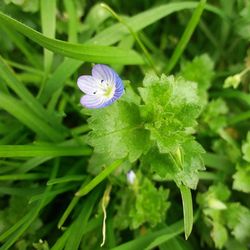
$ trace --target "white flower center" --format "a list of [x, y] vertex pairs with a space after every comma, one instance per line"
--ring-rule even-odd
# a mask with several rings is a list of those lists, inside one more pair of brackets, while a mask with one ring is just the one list
[[94, 92], [92, 93], [95, 95], [101, 96], [107, 98], [107, 99], [111, 99], [114, 95], [115, 91], [115, 85], [112, 83], [105, 80], [100, 80], [99, 84], [98, 85], [98, 89]]

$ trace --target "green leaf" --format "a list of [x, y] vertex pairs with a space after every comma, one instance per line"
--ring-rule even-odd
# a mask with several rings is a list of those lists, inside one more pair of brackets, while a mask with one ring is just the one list
[[225, 227], [222, 225], [218, 223], [215, 223], [212, 230], [211, 235], [215, 243], [215, 246], [220, 249], [222, 249], [225, 245], [228, 239], [228, 233]]
[[90, 62], [101, 63], [106, 63], [113, 64], [111, 63], [124, 64], [143, 64], [144, 62], [142, 58], [134, 51], [130, 50], [125, 50], [120, 48], [103, 46], [91, 45], [87, 45], [77, 44], [66, 42], [60, 40], [54, 39], [49, 38], [36, 31], [16, 20], [0, 12], [0, 20], [4, 23], [10, 27], [15, 29], [30, 39], [42, 46], [56, 53], [58, 53], [64, 56], [76, 59]]
[[221, 183], [210, 186], [207, 192], [203, 193], [198, 193], [197, 198], [197, 202], [200, 206], [202, 210], [203, 215], [201, 218], [205, 221], [201, 229], [201, 233], [204, 233], [204, 237], [208, 243], [212, 241], [207, 236], [210, 230], [211, 236], [214, 242], [216, 247], [221, 249], [226, 245], [228, 238], [228, 232], [227, 228], [230, 228], [235, 225], [235, 219], [236, 217], [232, 215], [228, 217], [229, 206], [228, 201], [231, 193], [227, 186]]
[[180, 188], [182, 200], [183, 207], [184, 223], [185, 239], [189, 239], [188, 238], [192, 231], [193, 223], [193, 210], [192, 197], [190, 189], [183, 185], [182, 185], [178, 188]]
[[145, 162], [152, 166], [150, 168], [163, 178], [170, 178], [175, 180], [178, 186], [183, 184], [193, 189], [196, 188], [198, 181], [198, 171], [205, 169], [201, 155], [205, 152], [200, 145], [194, 141], [189, 131], [193, 130], [192, 126], [196, 125], [196, 119], [200, 112], [200, 105], [197, 93], [196, 83], [187, 81], [182, 78], [167, 77], [163, 75], [160, 79], [153, 75], [147, 75], [143, 82], [144, 88], [139, 88], [139, 92], [144, 102], [141, 111], [142, 116], [145, 122], [145, 128], [150, 131], [150, 138], [158, 146], [159, 154], [156, 149], [152, 149], [145, 158]]
[[131, 228], [137, 228], [141, 225], [146, 222], [150, 223], [151, 226], [155, 226], [162, 221], [164, 221], [166, 214], [166, 212], [170, 205], [170, 203], [165, 201], [168, 199], [169, 192], [161, 187], [159, 189], [155, 188], [153, 183], [147, 178], [142, 178], [141, 182], [139, 185], [139, 190], [136, 194], [135, 203], [130, 204], [132, 205], [128, 215], [132, 218], [132, 223], [130, 224]]
[[147, 150], [150, 144], [149, 137], [149, 132], [143, 129], [143, 125], [141, 120], [139, 111], [138, 106], [132, 103], [128, 103], [121, 101], [119, 101], [104, 109], [94, 110], [88, 111], [91, 115], [88, 121], [89, 122], [89, 126], [92, 130], [88, 136], [88, 143], [94, 147], [94, 151], [99, 154], [107, 154], [107, 157], [113, 159], [119, 159], [124, 158], [128, 156], [129, 160], [132, 162], [138, 159], [141, 155], [141, 154]]
[[227, 125], [227, 119], [226, 115], [228, 112], [229, 111], [225, 101], [223, 99], [219, 98], [211, 101], [209, 103], [202, 114], [202, 119], [207, 125], [211, 130], [213, 132], [218, 133], [219, 130], [223, 128]]
[[139, 89], [140, 94], [145, 104], [142, 110], [142, 115], [145, 121], [145, 128], [149, 130], [151, 139], [157, 143], [160, 153], [168, 153], [172, 151], [175, 151], [179, 148], [180, 144], [191, 137], [186, 129], [195, 125], [196, 125], [196, 119], [200, 112], [199, 100], [197, 94], [197, 87], [196, 83], [186, 81], [182, 78], [167, 77], [162, 75], [160, 79], [152, 75], [147, 75], [143, 83], [144, 87]]
[[18, 100], [17, 99], [3, 93], [0, 93], [0, 107], [5, 110], [12, 115], [22, 123], [24, 124], [43, 138], [50, 140], [56, 141], [61, 140], [61, 134], [59, 133], [45, 122], [45, 121], [36, 116], [24, 103]]
[[116, 223], [119, 228], [123, 229], [127, 227], [134, 229], [139, 227], [145, 223], [149, 223], [153, 227], [165, 219], [166, 212], [171, 204], [167, 200], [169, 194], [169, 190], [165, 190], [161, 187], [157, 189], [154, 185], [149, 179], [145, 177], [139, 172], [136, 172], [136, 181], [132, 184], [131, 189], [125, 189], [125, 191], [118, 196], [121, 200], [121, 204], [117, 210], [117, 214], [115, 219]]
[[204, 54], [200, 56], [196, 56], [191, 62], [183, 62], [181, 65], [181, 69], [180, 74], [187, 80], [196, 82], [198, 87], [198, 94], [200, 97], [201, 102], [205, 105], [207, 101], [207, 92], [206, 94], [207, 89], [211, 86], [211, 82], [214, 75], [214, 70], [213, 72], [214, 67], [214, 63], [211, 59], [207, 54]]
[[239, 203], [232, 203], [228, 205], [228, 209], [226, 210], [225, 217], [227, 221], [228, 227], [232, 230], [232, 234], [234, 235], [236, 239], [242, 243], [246, 243], [250, 241], [250, 234], [249, 236], [250, 228], [250, 209], [243, 206]]
[[175, 154], [171, 155], [172, 154], [160, 154], [156, 148], [152, 148], [142, 159], [143, 168], [148, 169], [149, 165], [151, 167], [151, 171], [155, 173], [164, 179], [169, 180], [174, 180], [178, 186], [183, 184], [188, 187], [195, 190], [199, 180], [199, 171], [205, 169], [203, 161], [202, 156], [204, 152], [203, 148], [194, 140], [190, 140], [182, 144], [181, 148], [181, 152], [182, 158], [181, 166], [178, 166], [177, 161], [179, 160], [174, 158]]
[[236, 168], [237, 172], [233, 175], [234, 182], [233, 180], [233, 189], [244, 192], [249, 193], [250, 193], [250, 164], [248, 163], [249, 164], [239, 165]]
[[183, 158], [183, 162], [181, 171], [178, 172], [176, 176], [176, 180], [177, 184], [182, 183], [186, 186], [192, 189], [196, 189], [199, 179], [199, 171], [205, 170], [204, 164], [203, 161], [203, 157], [202, 157], [205, 152], [201, 145], [197, 142], [193, 140], [192, 140], [185, 142], [182, 146]]

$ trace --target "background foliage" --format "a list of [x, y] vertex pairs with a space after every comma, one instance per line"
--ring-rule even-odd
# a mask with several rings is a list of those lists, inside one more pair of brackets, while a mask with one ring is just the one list
[[[104, 5], [96, 1], [68, 0], [2, 0], [0, 4], [0, 193], [0, 249], [74, 250], [81, 249], [185, 249], [231, 249], [248, 250], [250, 243], [250, 110], [249, 76], [250, 62], [249, 44], [250, 34], [250, 2], [245, 0], [193, 1], [178, 0], [136, 1], [106, 0]], [[87, 110], [79, 105], [81, 94], [75, 83], [80, 74], [90, 74], [93, 63], [104, 63], [114, 68], [124, 81], [126, 91], [122, 98], [109, 107], [97, 110]], [[132, 179], [126, 176], [132, 170], [135, 174]]]

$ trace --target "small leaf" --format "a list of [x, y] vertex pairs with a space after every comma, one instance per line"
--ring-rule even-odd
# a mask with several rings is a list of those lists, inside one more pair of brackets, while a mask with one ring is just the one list
[[246, 165], [236, 167], [237, 171], [236, 172], [233, 176], [234, 181], [233, 184], [233, 188], [236, 190], [242, 191], [243, 192], [250, 193], [250, 164], [246, 164]]
[[115, 159], [119, 159], [124, 158], [128, 156], [129, 160], [133, 162], [139, 158], [143, 152], [147, 151], [147, 150], [150, 145], [149, 136], [149, 132], [144, 129], [142, 125], [142, 121], [140, 117], [138, 106], [132, 103], [127, 103], [122, 101], [118, 101], [112, 105], [103, 109], [89, 111], [92, 116], [88, 119], [89, 126], [92, 130], [88, 136], [88, 143], [94, 147], [96, 153], [101, 154], [106, 154], [108, 158]]

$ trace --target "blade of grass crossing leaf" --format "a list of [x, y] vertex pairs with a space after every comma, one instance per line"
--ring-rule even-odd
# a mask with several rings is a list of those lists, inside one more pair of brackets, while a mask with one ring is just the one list
[[166, 71], [168, 75], [169, 74], [173, 68], [174, 68], [183, 52], [185, 49], [194, 31], [200, 20], [202, 14], [204, 10], [206, 4], [206, 0], [201, 0], [194, 12], [189, 22], [188, 23], [186, 28], [184, 32], [171, 57], [169, 62], [168, 62]]
[[64, 4], [66, 11], [68, 15], [68, 41], [71, 42], [77, 42], [77, 31], [78, 21], [77, 16], [76, 5], [75, 0], [67, 1], [69, 0], [64, 0]]
[[[30, 209], [31, 212], [24, 217], [12, 227], [4, 233], [6, 238], [6, 235], [10, 235], [6, 242], [1, 246], [0, 250], [8, 250], [25, 232], [38, 216], [41, 210], [46, 203], [47, 197], [47, 193], [51, 190], [52, 186], [48, 186], [45, 191], [44, 194], [43, 198], [31, 211]], [[50, 179], [52, 179], [56, 177], [58, 171], [59, 165], [59, 160], [57, 159], [51, 172], [51, 176]], [[11, 232], [12, 234], [8, 233]], [[13, 229], [14, 227], [15, 231]], [[22, 223], [19, 222], [21, 221]]]
[[101, 182], [110, 174], [117, 168], [122, 164], [123, 160], [117, 160], [103, 170], [102, 172], [93, 179], [85, 186], [80, 189], [75, 195], [78, 196], [83, 196], [87, 194], [93, 189]]
[[187, 239], [191, 233], [193, 225], [193, 211], [192, 198], [190, 189], [183, 185], [182, 186], [181, 184], [180, 189], [182, 200], [183, 209], [184, 221], [184, 226], [185, 238]]
[[47, 37], [16, 20], [0, 12], [0, 20], [10, 27], [15, 29], [30, 39], [42, 46], [54, 52], [62, 55], [67, 57], [90, 62], [99, 63], [106, 63], [113, 64], [111, 63], [124, 64], [143, 64], [144, 62], [141, 56], [136, 52], [132, 50], [125, 50], [120, 48], [114, 47], [101, 46], [90, 44], [86, 45], [82, 44], [78, 44], [61, 41], [62, 40], [52, 39]]
[[[40, 0], [41, 10], [41, 21], [42, 31], [45, 36], [50, 38], [54, 38], [55, 37], [56, 19], [56, 0], [42, 0], [41, 2]], [[47, 50], [48, 49], [44, 49], [44, 68], [47, 75], [49, 73], [52, 64], [53, 58], [53, 54], [52, 52]]]

